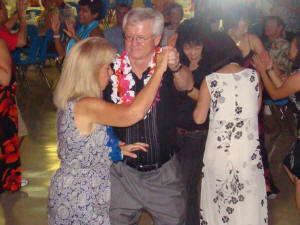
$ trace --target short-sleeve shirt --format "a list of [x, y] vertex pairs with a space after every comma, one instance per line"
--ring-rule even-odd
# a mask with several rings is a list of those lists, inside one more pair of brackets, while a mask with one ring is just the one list
[[8, 32], [10, 31], [8, 31], [6, 26], [4, 25], [0, 25], [0, 38], [2, 38], [6, 43], [10, 51], [14, 50], [17, 46], [18, 36], [18, 34], [12, 34]]

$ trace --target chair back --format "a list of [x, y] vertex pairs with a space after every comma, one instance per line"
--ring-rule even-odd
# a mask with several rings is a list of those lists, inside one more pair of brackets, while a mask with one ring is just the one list
[[36, 36], [34, 37], [33, 37], [30, 43], [30, 45], [26, 56], [22, 56], [22, 55], [21, 51], [20, 53], [14, 56], [14, 61], [16, 65], [24, 65], [35, 64], [43, 62], [45, 60], [42, 56], [42, 50], [44, 46], [43, 42], [44, 40], [45, 39], [41, 36]]
[[36, 20], [37, 16], [41, 14], [42, 10], [40, 9], [28, 9], [30, 10], [26, 10], [26, 23], [29, 24], [36, 25], [37, 21]]
[[27, 27], [27, 35], [28, 35], [30, 42], [31, 40], [32, 39], [37, 36], [38, 32], [38, 27], [34, 25], [28, 24]]
[[53, 31], [50, 29], [46, 31], [45, 38], [45, 42], [47, 46], [46, 47], [46, 58], [57, 58], [58, 56], [59, 55], [55, 52], [48, 52], [48, 44], [53, 41]]

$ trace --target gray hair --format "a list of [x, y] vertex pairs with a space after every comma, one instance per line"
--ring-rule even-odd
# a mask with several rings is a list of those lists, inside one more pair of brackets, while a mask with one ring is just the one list
[[126, 26], [129, 24], [130, 25], [134, 25], [147, 20], [151, 20], [153, 21], [152, 32], [154, 36], [157, 36], [162, 35], [164, 27], [164, 18], [162, 14], [158, 11], [154, 9], [150, 8], [145, 8], [137, 7], [132, 9], [126, 14], [124, 18], [122, 27], [124, 32]]

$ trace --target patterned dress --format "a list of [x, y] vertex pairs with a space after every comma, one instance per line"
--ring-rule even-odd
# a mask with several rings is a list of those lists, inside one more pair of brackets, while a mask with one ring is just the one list
[[0, 193], [6, 190], [11, 191], [16, 191], [20, 189], [21, 185], [21, 173], [20, 156], [18, 140], [18, 117], [17, 108], [15, 100], [16, 86], [13, 80], [10, 85], [6, 86], [0, 86], [0, 151]]
[[259, 87], [257, 74], [254, 70], [246, 69], [240, 72], [232, 74], [226, 74], [214, 73], [207, 76], [206, 80], [209, 90], [211, 98], [210, 109], [210, 122], [204, 158], [203, 176], [201, 194], [201, 212], [200, 225], [219, 225], [223, 224], [238, 225], [260, 225], [267, 224], [267, 208], [266, 191], [263, 167], [260, 154], [260, 145], [258, 139], [258, 105]]
[[58, 131], [58, 155], [61, 162], [60, 166], [52, 178], [48, 198], [48, 224], [54, 225], [68, 225], [72, 224], [89, 225], [109, 225], [110, 189], [110, 173], [111, 161], [109, 158], [110, 148], [106, 145], [109, 139], [107, 132], [108, 127], [103, 125], [97, 125], [96, 129], [91, 134], [87, 135], [82, 134], [76, 127], [74, 120], [74, 101], [70, 101], [66, 110], [58, 110], [57, 127]]

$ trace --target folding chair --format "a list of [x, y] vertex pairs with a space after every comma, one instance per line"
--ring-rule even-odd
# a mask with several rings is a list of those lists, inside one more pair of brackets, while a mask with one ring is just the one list
[[25, 81], [30, 90], [30, 85], [28, 80], [26, 76], [27, 67], [30, 65], [38, 65], [39, 69], [39, 73], [45, 80], [48, 87], [51, 88], [50, 82], [49, 81], [44, 71], [43, 72], [43, 67], [46, 59], [47, 45], [47, 41], [45, 37], [40, 36], [36, 36], [32, 38], [32, 39], [26, 55], [22, 55], [26, 53], [20, 49], [14, 52], [13, 55], [13, 59], [16, 66], [17, 73], [19, 74], [21, 81], [21, 85], [23, 80], [24, 81]]

